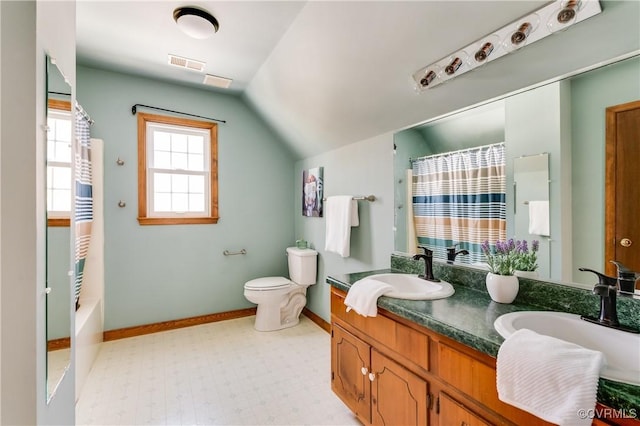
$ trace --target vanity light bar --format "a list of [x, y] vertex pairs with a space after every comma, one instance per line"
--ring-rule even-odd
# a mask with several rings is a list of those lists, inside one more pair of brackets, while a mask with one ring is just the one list
[[411, 78], [415, 86], [416, 91], [421, 92], [434, 87], [466, 72], [470, 71], [507, 54], [517, 50], [528, 44], [533, 43], [552, 34], [600, 13], [602, 10], [598, 0], [557, 0], [507, 25], [440, 60], [416, 71]]

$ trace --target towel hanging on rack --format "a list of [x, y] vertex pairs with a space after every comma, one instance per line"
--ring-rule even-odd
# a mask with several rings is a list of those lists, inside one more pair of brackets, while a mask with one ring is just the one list
[[327, 198], [325, 209], [326, 224], [325, 245], [325, 250], [337, 253], [343, 257], [350, 257], [350, 245], [351, 227], [359, 226], [358, 211], [358, 205], [356, 200], [351, 196], [332, 196]]
[[529, 211], [529, 234], [535, 235], [546, 236], [550, 235], [549, 206], [549, 202], [545, 200], [539, 201], [529, 201], [528, 205]]

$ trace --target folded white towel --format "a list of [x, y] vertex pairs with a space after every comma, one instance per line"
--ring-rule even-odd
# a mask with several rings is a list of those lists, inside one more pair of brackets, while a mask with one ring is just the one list
[[369, 317], [367, 316], [375, 317], [377, 314], [377, 299], [384, 294], [393, 290], [393, 287], [381, 281], [370, 278], [364, 278], [357, 281], [352, 285], [347, 294], [344, 303], [347, 307], [347, 312], [352, 309], [362, 316]]
[[324, 208], [326, 221], [325, 250], [337, 253], [343, 257], [350, 257], [350, 245], [351, 227], [359, 225], [357, 200], [353, 200], [353, 196], [332, 196], [327, 198]]
[[595, 408], [599, 374], [604, 362], [604, 354], [562, 340], [540, 334], [527, 329], [520, 329], [507, 338], [499, 350], [497, 360], [497, 387], [500, 400], [529, 412], [547, 421], [563, 426], [586, 426], [591, 424], [591, 419], [578, 415], [583, 410], [590, 410]]
[[549, 201], [529, 201], [529, 234], [535, 235], [548, 236], [550, 235], [549, 208]]

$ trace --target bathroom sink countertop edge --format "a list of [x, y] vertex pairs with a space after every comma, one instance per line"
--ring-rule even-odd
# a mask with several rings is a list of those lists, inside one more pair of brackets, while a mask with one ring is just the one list
[[[519, 311], [540, 311], [545, 309], [540, 307], [517, 303], [509, 304], [501, 304], [492, 301], [488, 294], [463, 285], [452, 283], [456, 293], [446, 299], [428, 300], [411, 300], [397, 299], [383, 296], [378, 299], [378, 307], [454, 340], [495, 358], [504, 338], [493, 328], [494, 321], [503, 314]], [[612, 408], [634, 409], [640, 413], [640, 386], [629, 385], [600, 378], [598, 390], [598, 401]], [[404, 272], [391, 269], [385, 269], [348, 274], [336, 274], [327, 277], [326, 281], [332, 286], [347, 292], [353, 283], [365, 277], [376, 274]]]

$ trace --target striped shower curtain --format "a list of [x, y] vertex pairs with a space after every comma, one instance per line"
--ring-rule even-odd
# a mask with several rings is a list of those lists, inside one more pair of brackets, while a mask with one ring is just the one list
[[76, 132], [74, 162], [75, 200], [74, 201], [75, 245], [75, 276], [74, 291], [76, 311], [79, 307], [79, 299], [84, 273], [84, 269], [91, 237], [91, 229], [93, 217], [92, 173], [91, 160], [90, 122], [80, 107], [76, 104]]
[[493, 244], [497, 240], [504, 240], [506, 236], [506, 194], [505, 149], [504, 143], [500, 143], [476, 148], [420, 158], [412, 160], [413, 179], [412, 184], [414, 218], [418, 243], [433, 250], [435, 256], [442, 259], [446, 258], [446, 248], [458, 244], [457, 250], [465, 249], [469, 251], [469, 256], [459, 256], [456, 261], [471, 263], [484, 261], [480, 245], [487, 239]]

